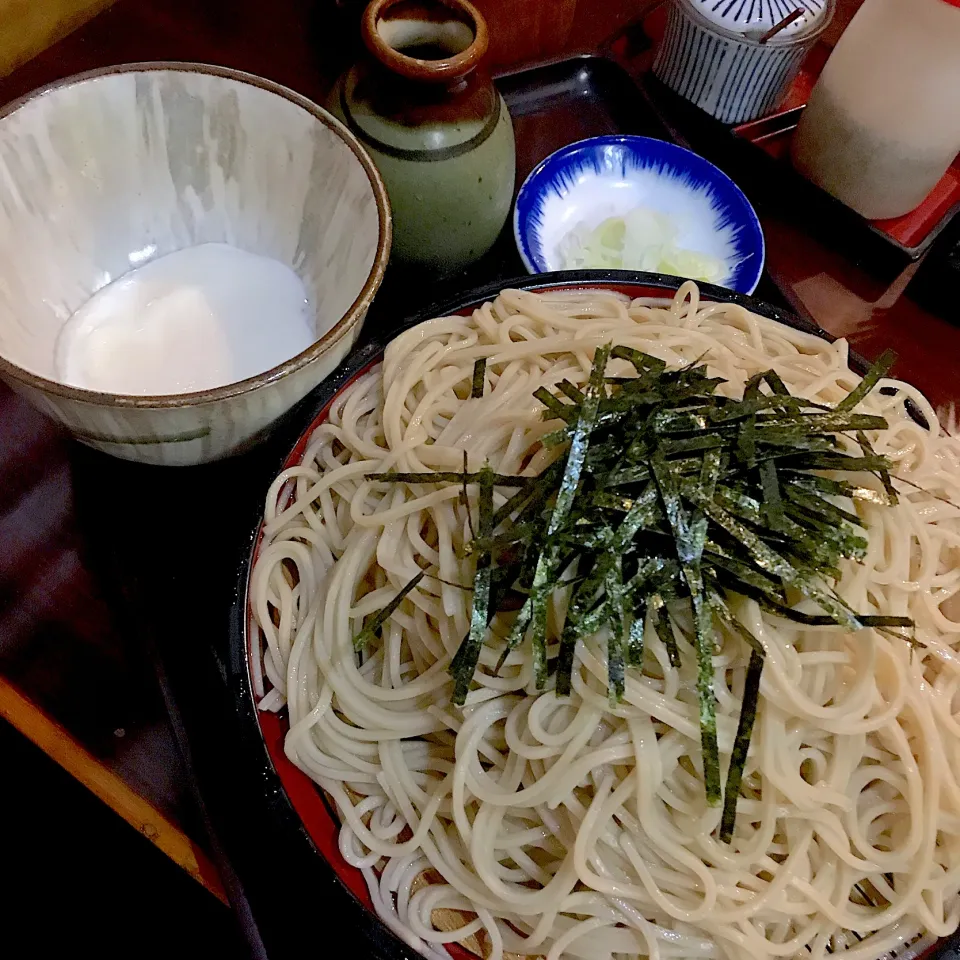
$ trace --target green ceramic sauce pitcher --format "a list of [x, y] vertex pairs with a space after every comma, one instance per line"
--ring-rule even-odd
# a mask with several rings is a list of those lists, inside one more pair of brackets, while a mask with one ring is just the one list
[[487, 252], [499, 233], [510, 209], [515, 177], [514, 133], [507, 107], [480, 64], [488, 45], [487, 26], [481, 14], [466, 0], [374, 0], [365, 10], [360, 27], [369, 55], [340, 78], [331, 95], [331, 107], [368, 149], [387, 186], [393, 214], [393, 254], [396, 259], [425, 266], [442, 273], [460, 268]]

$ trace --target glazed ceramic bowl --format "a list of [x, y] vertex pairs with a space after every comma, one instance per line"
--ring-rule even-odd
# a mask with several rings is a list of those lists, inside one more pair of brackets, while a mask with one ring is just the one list
[[[59, 81], [7, 106], [0, 117], [0, 375], [10, 386], [89, 445], [125, 459], [178, 466], [214, 460], [241, 450], [339, 365], [355, 342], [388, 260], [391, 236], [389, 205], [380, 175], [354, 137], [333, 117], [295, 92], [252, 75], [199, 64], [157, 63], [112, 67]], [[59, 383], [54, 370], [55, 343], [65, 322], [95, 291], [145, 261], [205, 242], [224, 242], [289, 265], [302, 279], [314, 311], [316, 339], [305, 351], [247, 380], [195, 393], [155, 396], [99, 393]]]
[[478, 259], [494, 244], [509, 214], [515, 181], [515, 144], [511, 114], [483, 66], [488, 47], [488, 30], [481, 12], [467, 0], [371, 0], [361, 18], [361, 35], [368, 52], [334, 85], [328, 104], [370, 153], [387, 185], [394, 219], [394, 258], [437, 275], [450, 274]]
[[726, 274], [715, 282], [738, 293], [751, 294], [760, 280], [766, 248], [760, 223], [750, 203], [732, 179], [702, 157], [673, 143], [641, 136], [611, 135], [586, 139], [564, 147], [547, 157], [528, 176], [519, 191], [514, 212], [514, 235], [521, 258], [530, 274], [564, 269], [559, 248], [564, 237], [582, 222], [591, 230], [610, 216], [621, 216], [634, 209], [647, 208], [669, 216], [677, 229], [677, 246], [718, 258], [726, 266]]

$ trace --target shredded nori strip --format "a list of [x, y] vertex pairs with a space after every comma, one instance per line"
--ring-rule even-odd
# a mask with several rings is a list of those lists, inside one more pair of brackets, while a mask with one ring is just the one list
[[740, 714], [724, 791], [724, 802], [718, 836], [720, 842], [729, 843], [732, 838], [735, 822], [737, 802], [739, 798], [742, 779], [756, 714], [759, 697], [759, 687], [764, 661], [763, 655], [752, 649], [747, 672]]
[[604, 583], [609, 613], [608, 638], [608, 700], [614, 708], [623, 697], [625, 686], [625, 622], [626, 618], [623, 595], [624, 591], [621, 560], [620, 556], [615, 556], [607, 569]]
[[355, 649], [360, 650], [368, 643], [377, 638], [380, 628], [399, 606], [403, 600], [419, 583], [426, 576], [426, 571], [421, 571], [408, 581], [386, 606], [379, 611], [363, 628], [354, 638], [353, 643]]
[[650, 463], [665, 514], [673, 532], [677, 556], [693, 609], [698, 663], [697, 687], [705, 785], [708, 803], [713, 805], [720, 802], [719, 756], [717, 739], [712, 660], [714, 649], [713, 633], [709, 607], [704, 601], [704, 590], [701, 569], [701, 562], [706, 540], [707, 520], [700, 510], [689, 515], [681, 499], [676, 480], [662, 452], [657, 451]]
[[462, 452], [463, 458], [462, 487], [459, 496], [459, 501], [464, 507], [466, 511], [468, 525], [472, 539], [475, 539], [477, 535], [474, 526], [472, 512], [470, 507], [468, 485], [468, 452], [464, 448]]
[[870, 369], [862, 379], [860, 384], [833, 408], [838, 413], [853, 409], [875, 388], [877, 384], [890, 370], [896, 359], [896, 354], [891, 350], [886, 350]]
[[679, 668], [680, 664], [680, 655], [671, 623], [668, 617], [663, 615], [664, 605], [663, 599], [658, 593], [654, 593], [649, 599], [649, 608], [651, 612], [652, 624], [657, 634], [667, 651], [669, 661], [672, 667]]
[[475, 361], [473, 371], [471, 389], [471, 398], [481, 398], [484, 394], [486, 367], [487, 361], [485, 357], [480, 357]]
[[765, 519], [772, 530], [780, 530], [784, 523], [785, 518], [777, 469], [775, 460], [770, 459], [762, 462], [759, 466], [759, 470], [763, 494]]
[[591, 434], [597, 422], [601, 397], [605, 395], [603, 377], [610, 350], [609, 346], [596, 349], [592, 371], [583, 402], [580, 406], [565, 463], [565, 467], [546, 528], [546, 544], [538, 559], [534, 574], [530, 597], [534, 676], [537, 689], [543, 689], [546, 682], [546, 609], [549, 596], [553, 589], [551, 582], [556, 571], [559, 550], [552, 541], [570, 513], [580, 482]]
[[[458, 705], [463, 705], [475, 672], [488, 625], [488, 611], [491, 587], [491, 555], [489, 551], [481, 551], [477, 556], [473, 593], [473, 602], [469, 634], [459, 648], [451, 662], [449, 670], [455, 681], [452, 701]], [[480, 471], [479, 496], [479, 536], [490, 536], [493, 511], [494, 473], [486, 467]]]
[[[867, 547], [860, 515], [838, 500], [897, 503], [888, 459], [876, 453], [866, 432], [887, 428], [885, 419], [855, 409], [888, 371], [893, 359], [887, 354], [835, 408], [791, 395], [775, 371], [752, 376], [740, 401], [716, 394], [720, 382], [698, 360], [678, 370], [627, 346], [597, 348], [587, 386], [581, 388], [567, 379], [533, 394], [543, 405], [543, 419], [558, 426], [540, 440], [545, 449], [566, 448], [539, 476], [501, 476], [485, 465], [480, 471], [452, 471], [376, 473], [367, 478], [380, 482], [461, 485], [472, 538], [463, 551], [476, 560], [470, 629], [450, 663], [454, 704], [465, 703], [493, 617], [515, 611], [496, 669], [499, 673], [511, 651], [529, 640], [537, 690], [554, 675], [556, 696], [571, 694], [577, 643], [605, 630], [608, 700], [614, 706], [626, 695], [628, 669], [643, 669], [646, 628], [656, 632], [673, 667], [681, 667], [677, 614], [685, 607], [692, 619], [703, 767], [707, 801], [724, 803], [717, 837], [727, 843], [733, 836], [737, 802], [758, 705], [764, 648], [730, 611], [727, 599], [738, 594], [756, 600], [767, 613], [802, 624], [878, 629], [912, 644], [909, 618], [854, 612], [833, 590], [843, 562], [862, 558]], [[743, 640], [750, 652], [737, 732], [723, 792], [721, 788], [712, 661], [718, 624]], [[548, 660], [547, 609], [555, 590], [571, 591], [554, 658]], [[413, 579], [355, 638], [359, 648], [372, 639], [426, 571]], [[836, 475], [871, 472], [883, 485], [882, 493]], [[630, 363], [637, 376], [605, 376], [610, 358]], [[471, 396], [483, 395], [485, 361], [475, 362]], [[795, 610], [794, 590], [820, 607], [813, 614]], [[494, 488], [512, 491], [498, 509], [493, 506]], [[473, 530], [470, 487], [476, 490], [477, 530]], [[847, 453], [851, 437], [860, 453]]]
[[641, 667], [643, 663], [645, 622], [646, 616], [646, 604], [641, 600], [637, 605], [628, 632], [627, 661], [629, 666]]
[[583, 392], [568, 380], [564, 379], [558, 383], [558, 387], [563, 394], [576, 403], [582, 403], [585, 398]]

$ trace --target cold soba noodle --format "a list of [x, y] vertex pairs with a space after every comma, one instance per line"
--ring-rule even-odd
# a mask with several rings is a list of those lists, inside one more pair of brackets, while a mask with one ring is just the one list
[[[822, 957], [831, 952], [872, 960], [922, 933], [945, 936], [960, 922], [960, 655], [960, 615], [952, 601], [960, 585], [960, 445], [909, 418], [903, 404], [910, 397], [936, 431], [937, 417], [918, 390], [887, 379], [857, 409], [889, 419], [873, 445], [893, 461], [899, 505], [856, 504], [870, 531], [867, 556], [846, 564], [838, 591], [852, 609], [908, 616], [915, 622], [916, 650], [893, 631], [804, 626], [762, 612], [754, 600], [734, 600], [735, 615], [762, 642], [766, 663], [733, 839], [726, 845], [715, 837], [721, 811], [705, 801], [693, 649], [681, 635], [681, 668], [673, 668], [657, 631], [646, 625], [643, 669], [627, 669], [624, 699], [615, 709], [607, 701], [606, 645], [597, 635], [577, 641], [571, 697], [535, 690], [529, 643], [518, 646], [494, 676], [504, 633], [495, 621], [464, 709], [452, 705], [448, 666], [470, 625], [473, 560], [463, 553], [473, 535], [460, 485], [377, 483], [365, 475], [387, 471], [456, 471], [488, 464], [500, 474], [537, 474], [557, 455], [538, 441], [558, 424], [544, 423], [534, 389], [588, 381], [595, 349], [612, 341], [680, 367], [702, 359], [728, 396], [739, 396], [750, 375], [773, 368], [794, 395], [836, 405], [861, 379], [848, 369], [846, 342], [828, 343], [730, 305], [703, 303], [689, 282], [672, 301], [634, 300], [600, 292], [543, 294], [506, 291], [467, 317], [444, 317], [411, 329], [390, 344], [383, 362], [344, 390], [309, 441], [302, 463], [278, 476], [267, 497], [263, 545], [253, 573], [250, 596], [264, 658], [253, 666], [261, 708], [289, 710], [286, 754], [334, 799], [342, 821], [340, 850], [365, 876], [378, 913], [394, 931], [427, 956], [446, 956], [441, 945], [477, 935], [482, 951], [603, 960], [614, 957], [687, 958]], [[729, 764], [751, 650], [741, 637], [717, 625], [714, 684], [721, 769]], [[428, 571], [357, 659], [352, 638], [421, 568]], [[486, 357], [485, 393], [470, 397], [474, 362]], [[565, 614], [559, 590], [548, 613], [554, 632]], [[629, 363], [611, 359], [608, 376], [631, 376]], [[880, 487], [873, 474], [857, 474], [858, 482]], [[495, 507], [510, 494], [497, 488]], [[476, 511], [476, 484], [467, 502]]]

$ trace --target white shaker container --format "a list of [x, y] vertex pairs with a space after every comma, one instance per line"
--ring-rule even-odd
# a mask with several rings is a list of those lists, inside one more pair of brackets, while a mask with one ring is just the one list
[[802, 174], [868, 219], [900, 217], [920, 204], [960, 151], [960, 0], [866, 0], [840, 39], [812, 93], [792, 143], [793, 163]]
[[[785, 96], [806, 55], [832, 18], [834, 0], [670, 0], [666, 30], [655, 57], [653, 72], [670, 88], [722, 122], [736, 124], [761, 117], [775, 110]], [[768, 40], [761, 42], [765, 34], [796, 10], [801, 10], [800, 16]]]

